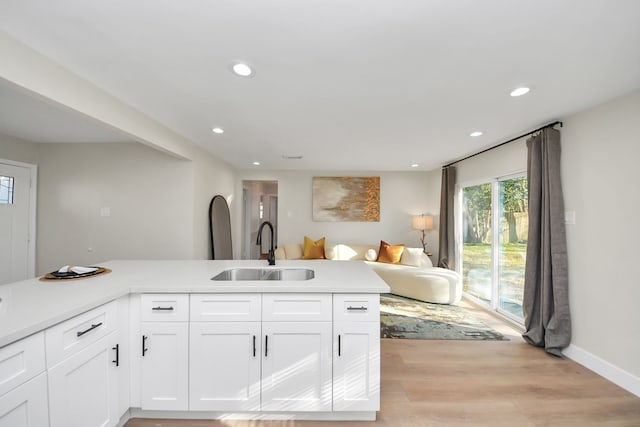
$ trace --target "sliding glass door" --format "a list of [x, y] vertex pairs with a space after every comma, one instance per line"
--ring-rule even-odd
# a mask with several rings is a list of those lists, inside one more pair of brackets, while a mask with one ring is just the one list
[[490, 303], [492, 295], [492, 211], [491, 182], [477, 185], [462, 188], [462, 249], [463, 291], [476, 298]]
[[487, 182], [462, 187], [459, 194], [460, 206], [459, 256], [463, 278], [463, 290], [471, 298], [519, 322], [523, 321], [522, 304], [526, 250], [526, 243], [528, 228], [527, 182], [524, 174], [494, 179]]

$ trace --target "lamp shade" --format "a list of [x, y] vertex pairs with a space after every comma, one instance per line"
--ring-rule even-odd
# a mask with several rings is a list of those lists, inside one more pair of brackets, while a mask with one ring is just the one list
[[416, 215], [418, 216], [413, 216], [412, 221], [412, 228], [418, 230], [429, 230], [433, 229], [433, 217], [428, 215]]

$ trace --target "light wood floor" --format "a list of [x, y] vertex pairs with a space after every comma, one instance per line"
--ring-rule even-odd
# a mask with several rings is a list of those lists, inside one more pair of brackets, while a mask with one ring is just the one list
[[561, 427], [640, 426], [640, 399], [574, 362], [555, 358], [523, 342], [518, 331], [501, 321], [468, 304], [463, 302], [488, 324], [509, 337], [511, 341], [447, 341], [382, 339], [382, 352], [381, 411], [376, 422], [231, 421], [158, 420], [132, 419], [124, 427], [325, 427], [341, 425], [348, 427], [368, 426], [372, 427], [483, 426], [498, 427], [557, 426]]

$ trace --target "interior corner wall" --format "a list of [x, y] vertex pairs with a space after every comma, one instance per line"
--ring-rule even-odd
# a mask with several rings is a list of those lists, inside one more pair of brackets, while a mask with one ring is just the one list
[[[422, 213], [437, 214], [439, 210], [439, 188], [435, 199], [432, 194], [433, 189], [439, 186], [439, 174], [428, 172], [401, 172], [307, 171], [254, 171], [244, 170], [238, 172], [239, 178], [237, 194], [241, 194], [241, 180], [265, 180], [278, 182], [278, 219], [279, 227], [278, 242], [282, 244], [294, 242], [302, 243], [305, 235], [316, 240], [325, 236], [328, 242], [361, 243], [378, 244], [382, 239], [391, 243], [403, 243], [410, 247], [420, 247], [420, 232], [411, 228], [411, 216]], [[312, 220], [312, 180], [313, 176], [380, 176], [380, 222], [317, 222]], [[437, 244], [437, 233], [431, 232], [427, 235], [428, 249], [434, 248]], [[241, 215], [241, 204], [237, 203], [239, 207]]]
[[[193, 257], [193, 176], [191, 163], [165, 154], [136, 143], [82, 144], [40, 144], [39, 148], [37, 272], [41, 274], [67, 264], [90, 265], [116, 259], [189, 259]], [[109, 208], [109, 216], [102, 212], [102, 208]]]
[[575, 224], [567, 226], [570, 296], [570, 306], [572, 318], [572, 345], [613, 366], [635, 376], [636, 394], [640, 393], [640, 331], [640, 288], [638, 278], [638, 243], [640, 236], [637, 217], [640, 210], [640, 199], [638, 187], [640, 180], [640, 140], [638, 136], [637, 123], [640, 116], [640, 90], [631, 94], [563, 119], [562, 140], [562, 176], [566, 210], [575, 212]]
[[[212, 199], [215, 195], [223, 195], [229, 206], [232, 231], [237, 229], [235, 227], [240, 225], [241, 219], [241, 211], [237, 210], [235, 202], [236, 196], [236, 176], [235, 169], [210, 153], [198, 147], [192, 147], [191, 158], [192, 169], [193, 207], [192, 233], [193, 237], [193, 259], [211, 259], [211, 253], [209, 215], [209, 206]], [[232, 233], [232, 242], [234, 258], [239, 260], [241, 242], [239, 233]], [[241, 189], [238, 194], [242, 194]]]

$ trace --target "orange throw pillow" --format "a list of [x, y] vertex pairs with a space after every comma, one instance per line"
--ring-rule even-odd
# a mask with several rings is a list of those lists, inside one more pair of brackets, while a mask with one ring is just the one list
[[314, 241], [306, 236], [304, 238], [303, 259], [325, 259], [325, 239], [324, 237], [314, 242]]
[[405, 247], [404, 244], [398, 245], [391, 245], [381, 240], [380, 244], [379, 253], [378, 257], [376, 261], [381, 262], [395, 264], [399, 264]]

